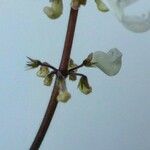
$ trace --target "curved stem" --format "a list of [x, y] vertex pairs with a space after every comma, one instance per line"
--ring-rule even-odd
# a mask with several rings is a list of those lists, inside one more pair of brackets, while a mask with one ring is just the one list
[[[57, 78], [56, 78], [52, 94], [46, 111], [40, 127], [34, 140], [30, 148], [30, 150], [38, 150], [43, 140], [49, 126], [54, 114], [58, 103], [56, 99], [58, 94], [58, 90], [59, 90], [56, 84], [58, 83], [56, 83]], [[78, 10], [75, 10], [71, 8], [67, 31], [66, 38], [64, 46], [64, 48], [60, 65], [59, 69], [65, 74], [67, 73], [68, 65], [70, 57], [71, 51], [73, 40], [74, 34], [76, 23], [78, 12]]]

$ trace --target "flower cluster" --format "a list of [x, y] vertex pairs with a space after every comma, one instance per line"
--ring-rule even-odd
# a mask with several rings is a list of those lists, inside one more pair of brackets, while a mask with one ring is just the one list
[[39, 70], [37, 71], [36, 75], [41, 78], [44, 78], [43, 83], [44, 85], [49, 86], [51, 85], [53, 78], [55, 72], [56, 70], [57, 69], [53, 68], [55, 71], [50, 71], [52, 72], [49, 71], [49, 67], [51, 67], [49, 64], [45, 62], [43, 64], [41, 61], [33, 59], [29, 57], [26, 57], [31, 61], [27, 62], [27, 67], [30, 69], [34, 69], [39, 67], [40, 66]]
[[[150, 29], [150, 12], [148, 12], [148, 13], [135, 16], [133, 15], [127, 15], [125, 12], [126, 8], [134, 3], [140, 1], [138, 0], [95, 0], [96, 5], [99, 11], [104, 12], [108, 12], [109, 10], [113, 12], [121, 23], [122, 23], [124, 27], [134, 32], [145, 32]], [[50, 0], [51, 4], [50, 8], [49, 6], [44, 7], [43, 11], [48, 17], [52, 19], [56, 19], [60, 17], [62, 15], [63, 11], [63, 1], [61, 0]], [[76, 10], [81, 6], [79, 5], [86, 5], [87, 0], [71, 0], [71, 7]]]
[[[63, 11], [63, 1], [61, 0], [50, 0], [51, 4], [52, 2], [51, 7], [48, 6], [44, 7], [44, 9], [43, 10], [46, 15], [51, 19], [56, 19], [61, 16], [61, 15]], [[71, 7], [76, 10], [81, 6], [79, 5], [84, 5], [86, 4], [86, 0], [72, 0], [71, 3]]]
[[[66, 102], [71, 98], [71, 95], [68, 90], [66, 84], [66, 79], [69, 78], [69, 80], [74, 81], [78, 80], [77, 79], [77, 76], [80, 76], [80, 78], [78, 82], [78, 88], [82, 93], [86, 95], [91, 93], [92, 92], [92, 88], [89, 83], [88, 80], [87, 76], [83, 75], [85, 74], [78, 73], [78, 69], [84, 66], [85, 67], [92, 67], [92, 68], [96, 67], [103, 71], [106, 75], [110, 76], [114, 76], [115, 75], [120, 71], [121, 65], [122, 54], [118, 49], [114, 48], [113, 48], [106, 53], [101, 51], [97, 51], [90, 54], [88, 56], [80, 65], [75, 64], [73, 60], [71, 58], [68, 65], [68, 70], [64, 76], [61, 70], [57, 69], [54, 67], [45, 62], [43, 63], [38, 60], [35, 60], [28, 57], [28, 59], [31, 61], [27, 63], [27, 66], [31, 68], [32, 69], [40, 67], [36, 74], [39, 78], [40, 77], [45, 79], [43, 81], [44, 85], [49, 86], [53, 83], [52, 82], [54, 75], [56, 75], [56, 85], [58, 88], [58, 92], [57, 101], [65, 103]], [[49, 68], [53, 69], [53, 71], [50, 71]]]

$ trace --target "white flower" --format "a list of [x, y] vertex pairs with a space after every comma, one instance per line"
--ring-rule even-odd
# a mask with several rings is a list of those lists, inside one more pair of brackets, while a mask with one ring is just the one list
[[97, 67], [103, 71], [103, 72], [109, 76], [113, 76], [117, 74], [120, 70], [122, 63], [122, 54], [118, 49], [114, 48], [112, 49], [108, 52], [106, 53], [101, 51], [97, 51], [93, 53], [92, 54], [91, 65], [93, 62], [93, 65], [91, 66]]
[[133, 4], [139, 0], [107, 0], [109, 4], [110, 8], [110, 10], [112, 10], [115, 14], [121, 23], [128, 29], [134, 32], [145, 32], [149, 30], [150, 28], [150, 12], [149, 12], [146, 14], [136, 15], [138, 16], [131, 15], [131, 16], [126, 14], [125, 11], [126, 8], [132, 4]]
[[52, 1], [52, 3], [51, 7], [46, 6], [46, 8], [45, 6], [43, 10], [44, 12], [49, 18], [54, 19], [58, 18], [62, 13], [63, 9], [63, 5], [62, 0], [50, 0], [51, 3]]

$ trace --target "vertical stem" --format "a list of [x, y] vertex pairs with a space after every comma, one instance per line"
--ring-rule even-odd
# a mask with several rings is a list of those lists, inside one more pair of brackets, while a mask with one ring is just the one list
[[[30, 150], [37, 150], [39, 149], [42, 142], [44, 138], [51, 121], [55, 112], [56, 108], [58, 103], [56, 99], [58, 94], [58, 88], [55, 81], [54, 87], [53, 89], [49, 103], [43, 119], [39, 129], [33, 142], [30, 148]], [[64, 48], [63, 52], [59, 69], [64, 75], [67, 70], [70, 57], [71, 51], [73, 40], [74, 34], [77, 18], [78, 10], [75, 10], [71, 8], [70, 13], [70, 15], [68, 25], [66, 37], [65, 41]]]

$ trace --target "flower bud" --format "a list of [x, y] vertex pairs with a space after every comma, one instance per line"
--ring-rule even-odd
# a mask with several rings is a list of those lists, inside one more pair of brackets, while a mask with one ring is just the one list
[[43, 10], [44, 12], [49, 18], [54, 19], [58, 18], [62, 13], [63, 9], [63, 5], [62, 0], [51, 0], [52, 4], [51, 7], [46, 6], [46, 8], [45, 6]]
[[102, 12], [105, 12], [109, 11], [108, 7], [106, 6], [102, 0], [95, 0], [98, 10]]
[[77, 76], [74, 74], [70, 74], [69, 76], [69, 80], [74, 81], [78, 80], [77, 79]]
[[79, 89], [82, 93], [87, 95], [88, 94], [92, 92], [92, 87], [89, 85], [88, 80], [86, 76], [82, 76], [80, 79], [79, 84], [78, 82], [78, 87]]
[[66, 90], [64, 91], [59, 91], [59, 93], [57, 97], [57, 101], [59, 101], [65, 103], [71, 98], [71, 94]]
[[52, 73], [48, 74], [45, 78], [43, 82], [44, 82], [44, 85], [49, 86], [51, 85], [53, 78], [54, 74], [50, 74]]
[[44, 66], [41, 66], [39, 70], [36, 74], [39, 78], [40, 77], [44, 78], [49, 74], [49, 70], [48, 67]]
[[[68, 68], [68, 70], [73, 68], [77, 67], [77, 64], [74, 63], [73, 59], [70, 58]], [[73, 70], [76, 72], [77, 72], [77, 70]]]
[[[77, 78], [75, 74], [73, 74], [77, 72], [77, 69], [76, 69], [72, 71], [72, 74], [69, 74], [69, 80], [75, 81]], [[77, 67], [77, 63], [76, 65], [72, 59], [70, 59], [68, 67], [68, 70], [72, 69], [76, 67]]]
[[64, 103], [68, 101], [71, 97], [71, 95], [68, 91], [66, 85], [65, 79], [60, 79], [57, 81], [57, 85], [59, 89], [59, 93], [57, 97], [57, 101], [60, 101]]

